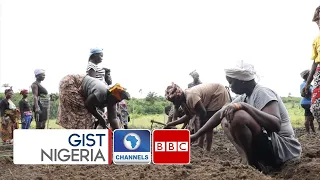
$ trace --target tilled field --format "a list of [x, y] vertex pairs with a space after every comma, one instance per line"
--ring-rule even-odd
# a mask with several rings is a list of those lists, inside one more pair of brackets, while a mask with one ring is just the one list
[[201, 149], [192, 147], [192, 151], [191, 164], [187, 166], [169, 165], [160, 166], [156, 165], [79, 165], [15, 165], [9, 160], [4, 158], [0, 158], [0, 179], [10, 180], [13, 179], [24, 179], [28, 180], [35, 179], [57, 179], [61, 180], [68, 179], [127, 179], [167, 179], [193, 179], [197, 180], [202, 179], [247, 179], [251, 180], [284, 179], [295, 179], [300, 180], [304, 179], [313, 180], [320, 180], [320, 134], [314, 135], [305, 135], [303, 129], [296, 129], [296, 134], [303, 146], [303, 154], [300, 161], [286, 164], [283, 168], [281, 172], [265, 175], [250, 167], [239, 164], [240, 159], [235, 148], [231, 145], [221, 131], [214, 135], [214, 145], [211, 153], [206, 153]]

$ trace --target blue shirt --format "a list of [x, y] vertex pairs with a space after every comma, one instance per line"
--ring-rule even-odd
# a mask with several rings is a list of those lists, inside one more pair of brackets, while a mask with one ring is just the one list
[[[311, 96], [307, 96], [309, 97], [303, 97], [300, 102], [300, 104], [311, 104]], [[306, 81], [305, 81], [301, 83], [300, 88], [300, 93], [302, 93], [302, 91], [306, 84]], [[312, 94], [313, 89], [311, 85], [309, 90], [310, 92], [310, 94]]]

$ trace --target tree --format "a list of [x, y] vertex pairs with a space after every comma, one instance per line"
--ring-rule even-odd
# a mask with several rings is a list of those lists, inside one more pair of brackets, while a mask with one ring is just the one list
[[157, 99], [157, 94], [154, 92], [149, 92], [145, 100], [151, 104], [154, 104]]

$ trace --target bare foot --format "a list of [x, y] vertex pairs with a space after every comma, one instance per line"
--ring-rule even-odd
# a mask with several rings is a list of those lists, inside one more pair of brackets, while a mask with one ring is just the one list
[[202, 148], [203, 148], [203, 144], [196, 143], [191, 145], [194, 147], [197, 147], [195, 146]]
[[207, 152], [210, 152], [211, 150], [212, 149], [208, 147], [206, 148]]

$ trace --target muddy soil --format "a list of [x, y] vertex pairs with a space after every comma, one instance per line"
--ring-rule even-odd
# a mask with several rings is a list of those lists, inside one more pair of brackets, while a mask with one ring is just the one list
[[155, 165], [78, 165], [53, 165], [49, 166], [43, 165], [15, 165], [8, 159], [0, 158], [0, 179], [11, 180], [25, 179], [28, 180], [35, 179], [39, 180], [54, 179], [111, 179], [127, 179], [173, 179], [177, 180], [182, 179], [192, 179], [196, 180], [203, 179], [220, 179], [218, 180], [231, 179], [266, 180], [271, 179], [284, 179], [301, 180], [305, 179], [312, 180], [320, 180], [320, 133], [313, 135], [306, 135], [302, 129], [296, 129], [296, 134], [303, 146], [303, 153], [300, 161], [287, 163], [280, 172], [266, 175], [250, 167], [239, 164], [240, 159], [234, 147], [226, 139], [222, 132], [218, 132], [214, 137], [214, 145], [211, 153], [206, 153], [201, 149], [192, 147], [191, 165], [186, 166], [170, 165], [163, 166]]

